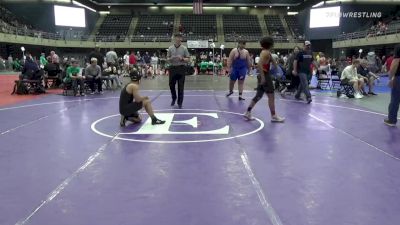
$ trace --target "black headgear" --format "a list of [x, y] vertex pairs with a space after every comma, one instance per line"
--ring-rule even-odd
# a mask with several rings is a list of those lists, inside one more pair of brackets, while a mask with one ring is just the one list
[[137, 70], [134, 70], [129, 73], [131, 74], [129, 74], [132, 81], [140, 81], [142, 77], [141, 74], [139, 74]]

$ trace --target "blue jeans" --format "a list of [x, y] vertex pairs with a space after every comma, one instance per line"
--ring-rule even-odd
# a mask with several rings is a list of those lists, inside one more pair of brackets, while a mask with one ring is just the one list
[[391, 91], [391, 100], [389, 106], [389, 117], [388, 115], [389, 122], [396, 124], [397, 122], [397, 117], [399, 108], [400, 100], [400, 76], [396, 76], [395, 78], [395, 82], [394, 86]]
[[297, 91], [296, 95], [295, 95], [297, 98], [300, 97], [301, 93], [304, 92], [305, 96], [306, 94], [307, 99], [311, 99], [311, 94], [309, 90], [309, 86], [308, 81], [307, 74], [303, 73], [298, 73], [298, 76], [300, 80], [300, 84]]

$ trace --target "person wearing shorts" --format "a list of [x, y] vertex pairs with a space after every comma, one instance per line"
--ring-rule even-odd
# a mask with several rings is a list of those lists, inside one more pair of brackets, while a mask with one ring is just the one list
[[225, 96], [230, 97], [233, 93], [234, 85], [238, 79], [239, 100], [245, 100], [242, 96], [244, 85], [244, 83], [247, 72], [251, 66], [251, 59], [248, 51], [245, 49], [246, 43], [246, 42], [242, 40], [238, 42], [238, 47], [233, 49], [230, 53], [228, 60], [228, 66], [227, 68], [230, 73], [229, 93]]
[[362, 91], [364, 88], [364, 78], [360, 75], [357, 72], [357, 68], [359, 67], [360, 63], [361, 62], [357, 59], [352, 60], [352, 64], [344, 68], [341, 75], [340, 79], [343, 84], [349, 84], [353, 86], [355, 92], [354, 97], [358, 99], [359, 99], [363, 98]]
[[373, 92], [375, 80], [377, 80], [379, 77], [375, 74], [369, 71], [368, 67], [368, 61], [366, 60], [361, 60], [360, 65], [357, 69], [357, 73], [361, 75], [364, 79], [364, 83], [367, 84], [368, 84], [369, 90], [369, 91], [367, 94], [364, 89], [362, 91], [364, 96], [371, 95], [377, 95], [377, 94]]
[[119, 105], [119, 109], [121, 117], [120, 122], [120, 126], [123, 127], [126, 125], [126, 121], [128, 120], [134, 123], [141, 123], [141, 118], [138, 111], [144, 108], [150, 117], [152, 121], [152, 125], [164, 124], [165, 121], [158, 119], [154, 114], [150, 99], [146, 96], [140, 96], [139, 91], [141, 76], [134, 68], [130, 73], [131, 82], [124, 87], [121, 92], [120, 96]]
[[273, 46], [274, 42], [272, 38], [268, 36], [261, 39], [260, 44], [262, 48], [260, 55], [260, 60], [258, 66], [260, 73], [260, 81], [257, 88], [256, 96], [252, 100], [247, 110], [243, 116], [248, 120], [254, 120], [251, 113], [252, 110], [257, 103], [263, 96], [265, 93], [268, 97], [268, 103], [271, 115], [271, 122], [284, 122], [285, 118], [280, 117], [276, 114], [275, 109], [274, 88], [272, 78], [270, 72], [270, 64], [273, 63], [276, 67], [276, 63], [273, 59], [270, 51]]

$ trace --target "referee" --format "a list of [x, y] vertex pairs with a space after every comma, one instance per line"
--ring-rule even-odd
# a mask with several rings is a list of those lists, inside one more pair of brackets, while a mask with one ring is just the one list
[[[174, 45], [170, 46], [167, 53], [167, 59], [170, 64], [169, 73], [169, 84], [171, 92], [172, 101], [170, 106], [174, 106], [178, 99], [178, 105], [181, 110], [183, 101], [184, 93], [184, 87], [186, 71], [186, 66], [190, 60], [189, 53], [187, 48], [181, 44], [182, 40], [182, 34], [174, 34]], [[176, 90], [176, 83], [178, 83], [178, 95], [177, 97]]]

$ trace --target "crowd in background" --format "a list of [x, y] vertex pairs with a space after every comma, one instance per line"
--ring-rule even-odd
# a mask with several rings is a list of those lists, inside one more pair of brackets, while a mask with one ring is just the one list
[[[129, 73], [130, 68], [135, 68], [142, 74], [144, 78], [154, 78], [159, 75], [168, 75], [168, 63], [166, 59], [166, 54], [160, 51], [154, 52], [127, 51], [124, 55], [118, 55], [112, 48], [102, 52], [98, 47], [87, 55], [70, 55], [66, 54], [60, 57], [53, 51], [50, 51], [47, 56], [44, 52], [39, 56], [34, 56], [28, 53], [20, 59], [11, 57], [11, 55], [7, 58], [0, 58], [0, 70], [5, 69], [17, 71], [21, 71], [25, 79], [35, 77], [37, 72], [25, 72], [28, 71], [33, 71], [37, 68], [43, 71], [43, 75], [37, 75], [43, 77], [44, 86], [47, 88], [48, 84], [46, 76], [53, 73], [59, 77], [58, 85], [62, 84], [64, 80], [68, 75], [66, 70], [75, 62], [80, 68], [87, 69], [92, 63], [93, 59], [96, 59], [96, 65], [100, 68], [101, 78], [96, 84], [98, 85], [101, 80], [105, 79], [117, 88], [121, 87], [122, 82], [121, 78]], [[376, 74], [387, 72], [390, 67], [390, 63], [393, 58], [393, 54], [388, 55], [378, 56], [373, 50], [365, 54], [351, 57], [343, 57], [335, 58], [327, 56], [321, 52], [314, 53], [316, 62], [312, 70], [317, 78], [328, 76], [334, 71], [341, 73], [347, 66], [352, 65], [353, 59], [359, 59], [360, 63], [359, 67], [365, 67], [370, 72], [374, 74], [375, 81], [378, 78]], [[195, 68], [195, 75], [212, 74], [216, 74], [222, 76], [228, 76], [227, 68], [228, 56], [222, 52], [214, 54], [207, 51], [200, 51], [191, 53], [190, 61], [190, 65]], [[278, 86], [280, 85], [279, 80], [286, 80], [292, 78], [291, 73], [293, 69], [293, 61], [300, 48], [297, 47], [287, 55], [272, 51], [272, 55], [278, 66], [274, 73]], [[257, 76], [257, 64], [260, 59], [259, 55], [250, 53], [251, 62], [251, 66], [248, 72], [248, 76]], [[277, 88], [281, 91], [285, 91], [283, 86]], [[370, 84], [369, 80], [365, 80], [366, 85]], [[37, 64], [37, 67], [31, 65], [32, 62]], [[102, 92], [102, 88], [98, 86], [99, 92]], [[93, 85], [91, 83], [91, 89], [94, 90]], [[109, 83], [106, 87], [112, 87]], [[374, 93], [371, 88], [371, 93]]]
[[376, 36], [385, 35], [389, 27], [389, 24], [396, 23], [398, 23], [400, 20], [400, 11], [397, 11], [387, 17], [379, 19], [379, 20], [373, 22], [372, 26], [368, 29], [367, 33], [367, 37], [372, 37]]

